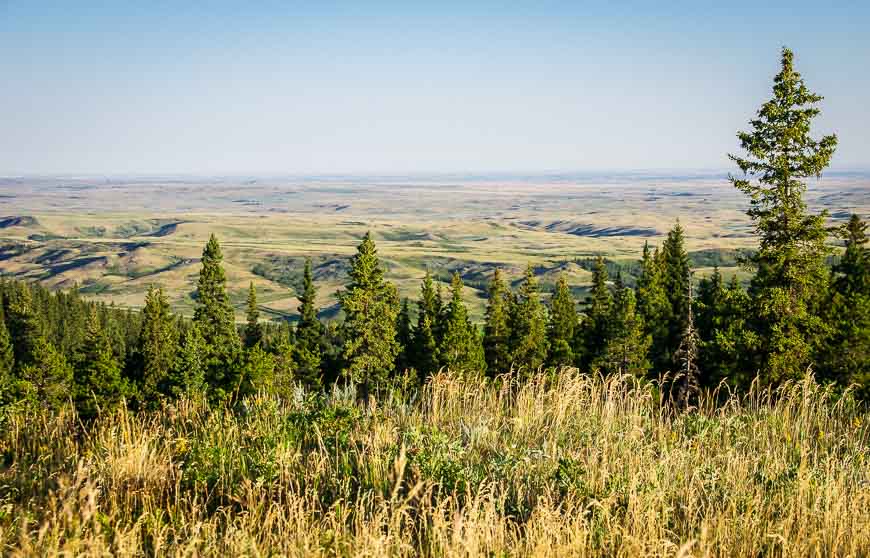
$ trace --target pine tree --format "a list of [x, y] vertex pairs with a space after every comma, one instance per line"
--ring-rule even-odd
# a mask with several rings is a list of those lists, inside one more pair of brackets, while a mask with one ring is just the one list
[[684, 327], [680, 344], [675, 355], [680, 375], [679, 383], [678, 404], [684, 408], [688, 408], [696, 401], [699, 394], [701, 381], [699, 367], [698, 369], [700, 339], [694, 323], [693, 300], [691, 277], [687, 281], [688, 288], [686, 309], [687, 315], [683, 321]]
[[867, 248], [867, 225], [854, 214], [848, 223], [837, 231], [839, 236], [845, 240], [845, 251], [840, 261], [835, 267], [831, 291], [824, 314], [831, 331], [821, 346], [817, 360], [821, 377], [838, 383], [843, 386], [855, 385], [859, 397], [870, 401], [870, 252]]
[[550, 366], [557, 367], [570, 366], [574, 364], [574, 354], [572, 345], [579, 321], [574, 299], [567, 282], [566, 278], [563, 273], [557, 281], [556, 288], [550, 304], [550, 318], [548, 331], [550, 348], [548, 360]]
[[396, 338], [396, 317], [399, 310], [398, 295], [394, 285], [384, 280], [383, 272], [371, 234], [367, 233], [351, 261], [350, 277], [351, 281], [347, 288], [339, 294], [339, 300], [345, 315], [343, 326], [344, 347], [343, 356], [346, 366], [343, 373], [346, 378], [362, 387], [362, 398], [367, 399], [371, 391], [386, 380], [393, 368], [399, 348]]
[[662, 283], [668, 297], [670, 308], [667, 324], [667, 338], [659, 349], [661, 361], [659, 365], [666, 368], [661, 371], [674, 370], [677, 365], [675, 355], [681, 341], [687, 314], [687, 301], [688, 285], [690, 274], [690, 263], [688, 255], [685, 249], [683, 229], [678, 220], [674, 227], [668, 234], [662, 248]]
[[[651, 343], [651, 337], [645, 333], [642, 320], [636, 310], [636, 301], [634, 291], [622, 284], [621, 279], [611, 304], [604, 306], [610, 309], [609, 327], [601, 332], [604, 334], [604, 346], [599, 355], [592, 363], [592, 367], [608, 374], [628, 374], [640, 377], [645, 376], [650, 366], [648, 358], [648, 354]], [[601, 316], [597, 314], [596, 322], [602, 320]]]
[[14, 366], [14, 352], [10, 335], [5, 322], [5, 315], [2, 294], [0, 292], [0, 407], [13, 399], [15, 390], [14, 385], [15, 382], [13, 374]]
[[256, 344], [245, 351], [241, 374], [241, 381], [238, 390], [238, 398], [262, 391], [274, 393], [276, 385], [275, 370], [275, 360], [272, 354], [264, 350], [260, 344]]
[[638, 312], [642, 318], [645, 328], [645, 332], [651, 336], [652, 342], [650, 357], [654, 372], [667, 370], [671, 364], [669, 352], [666, 347], [668, 340], [668, 329], [672, 313], [672, 307], [664, 286], [662, 274], [661, 256], [657, 249], [653, 254], [647, 241], [644, 244], [640, 275], [638, 279], [636, 295]]
[[440, 319], [441, 309], [437, 294], [430, 274], [427, 270], [421, 285], [421, 296], [418, 302], [418, 314], [417, 325], [414, 331], [413, 348], [414, 353], [413, 357], [414, 365], [423, 380], [439, 370], [438, 341], [435, 330]]
[[611, 335], [611, 325], [610, 321], [613, 304], [613, 297], [607, 284], [608, 280], [608, 272], [603, 257], [599, 256], [596, 261], [593, 271], [592, 285], [589, 295], [586, 300], [586, 317], [582, 330], [582, 357], [579, 363], [580, 367], [585, 369], [593, 365], [603, 354]]
[[483, 344], [488, 374], [493, 376], [511, 371], [511, 365], [510, 342], [511, 338], [510, 323], [511, 312], [508, 288], [502, 278], [500, 269], [496, 268], [488, 289], [488, 304], [486, 309]]
[[524, 280], [519, 289], [515, 310], [510, 328], [512, 333], [511, 346], [511, 354], [513, 364], [529, 373], [537, 371], [545, 362], [548, 350], [547, 341], [547, 320], [546, 311], [539, 298], [538, 283], [535, 277], [533, 266], [527, 265]]
[[399, 343], [400, 350], [396, 360], [396, 370], [402, 372], [413, 368], [412, 360], [413, 350], [413, 331], [409, 303], [408, 299], [404, 298], [402, 303], [402, 307], [397, 319], [397, 339]]
[[222, 264], [223, 257], [217, 238], [212, 234], [202, 254], [202, 266], [199, 277], [194, 318], [207, 348], [206, 379], [211, 391], [210, 395], [213, 399], [220, 400], [230, 397], [238, 385], [239, 381], [236, 361], [239, 355], [241, 343], [235, 326], [235, 315], [226, 290], [226, 279]]
[[461, 297], [463, 286], [462, 280], [458, 273], [454, 272], [451, 283], [451, 299], [446, 308], [443, 339], [439, 352], [443, 366], [455, 372], [469, 374], [480, 373], [484, 371], [486, 366], [481, 341], [476, 328], [470, 321], [468, 317], [467, 309]]
[[295, 373], [296, 367], [294, 359], [296, 351], [293, 342], [290, 327], [280, 329], [278, 342], [275, 344], [274, 371], [274, 382], [273, 389], [276, 394], [282, 397], [288, 398], [292, 395], [295, 384]]
[[250, 349], [261, 345], [263, 341], [263, 328], [259, 321], [259, 310], [257, 302], [257, 294], [253, 281], [251, 281], [247, 301], [246, 326], [244, 332], [245, 348]]
[[303, 276], [303, 284], [302, 293], [299, 297], [300, 305], [298, 309], [301, 316], [296, 328], [296, 339], [294, 360], [294, 378], [312, 390], [321, 387], [323, 375], [321, 369], [322, 360], [323, 326], [317, 316], [316, 300], [317, 292], [313, 279], [310, 259], [306, 259]]
[[142, 402], [151, 402], [156, 400], [159, 393], [168, 393], [167, 381], [175, 363], [178, 341], [168, 301], [162, 288], [155, 288], [151, 286], [146, 296], [143, 312], [143, 322], [138, 343], [138, 350], [142, 360], [142, 374], [139, 392]]
[[76, 406], [81, 416], [88, 418], [95, 417], [99, 409], [116, 404], [125, 396], [126, 386], [119, 365], [114, 356], [109, 340], [104, 331], [96, 308], [92, 307], [88, 318], [85, 335], [75, 369], [75, 377], [77, 386], [76, 395]]
[[33, 308], [32, 294], [29, 285], [21, 284], [16, 290], [8, 306], [7, 323], [13, 348], [15, 387], [15, 395], [32, 403], [56, 409], [69, 399], [73, 380], [73, 370], [67, 360], [46, 337], [44, 326]]
[[200, 332], [197, 322], [191, 322], [183, 334], [175, 362], [168, 379], [169, 393], [176, 397], [184, 395], [192, 395], [205, 390], [205, 376], [207, 360], [207, 348]]
[[759, 250], [749, 259], [758, 269], [751, 286], [753, 328], [758, 340], [759, 367], [768, 382], [773, 383], [802, 375], [809, 365], [812, 349], [826, 329], [818, 314], [818, 303], [827, 286], [825, 214], [815, 215], [808, 213], [803, 198], [807, 178], [818, 177], [829, 164], [837, 144], [836, 135], [826, 136], [817, 141], [810, 136], [810, 123], [820, 112], [816, 105], [823, 98], [809, 91], [800, 75], [794, 69], [792, 51], [783, 47], [780, 72], [774, 79], [773, 98], [762, 105], [757, 117], [750, 122], [752, 131], [738, 133], [742, 148], [748, 153], [745, 157], [729, 155], [743, 173], [743, 178], [730, 177], [734, 186], [750, 197], [749, 215], [761, 240]]

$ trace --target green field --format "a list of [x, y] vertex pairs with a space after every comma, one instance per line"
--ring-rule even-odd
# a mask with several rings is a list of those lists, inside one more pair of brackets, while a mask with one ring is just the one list
[[[256, 283], [263, 311], [276, 318], [295, 315], [297, 303], [295, 296], [304, 257], [311, 257], [325, 319], [336, 313], [335, 292], [344, 284], [348, 258], [367, 229], [374, 234], [390, 280], [396, 282], [402, 296], [416, 298], [420, 279], [428, 268], [444, 283], [457, 270], [469, 287], [464, 292], [473, 317], [481, 318], [484, 301], [482, 288], [494, 268], [501, 267], [515, 280], [530, 262], [546, 287], [563, 271], [579, 297], [591, 278], [586, 259], [599, 254], [627, 267], [637, 260], [645, 240], [656, 246], [679, 217], [697, 274], [704, 275], [718, 262], [726, 276], [739, 272], [736, 255], [756, 245], [746, 213], [746, 200], [725, 178], [701, 174], [685, 177], [622, 175], [611, 177], [465, 177], [242, 179], [151, 178], [147, 179], [42, 178], [0, 179], [0, 274], [66, 288], [77, 283], [86, 295], [124, 307], [140, 307], [149, 284], [164, 285], [177, 311], [190, 314], [200, 252], [209, 234], [216, 233], [224, 246], [229, 288], [240, 313], [249, 281]], [[828, 209], [834, 221], [846, 218], [849, 211], [870, 214], [870, 178], [859, 175], [834, 175], [812, 185], [807, 197], [812, 210]]]

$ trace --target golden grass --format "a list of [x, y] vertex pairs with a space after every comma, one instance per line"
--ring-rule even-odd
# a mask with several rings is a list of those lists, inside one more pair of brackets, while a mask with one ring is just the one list
[[0, 555], [41, 555], [542, 556], [867, 556], [870, 552], [870, 433], [867, 410], [816, 385], [811, 379], [770, 392], [755, 388], [745, 397], [729, 396], [718, 406], [708, 394], [694, 413], [677, 413], [664, 403], [655, 388], [627, 378], [594, 378], [568, 370], [556, 376], [537, 375], [521, 383], [508, 376], [492, 382], [439, 375], [410, 400], [395, 393], [366, 405], [356, 403], [352, 393], [337, 389], [324, 401], [300, 396], [290, 402], [255, 396], [233, 412], [186, 400], [155, 413], [135, 415], [122, 409], [102, 416], [85, 434], [69, 411], [54, 415], [17, 411], [7, 413], [0, 438], [4, 464], [0, 472]]

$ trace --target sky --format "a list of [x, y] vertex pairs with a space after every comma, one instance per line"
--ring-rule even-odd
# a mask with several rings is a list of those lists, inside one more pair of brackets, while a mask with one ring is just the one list
[[388, 174], [462, 172], [573, 172], [655, 169], [730, 169], [727, 152], [738, 152], [736, 135], [768, 97], [783, 44], [795, 50], [796, 65], [811, 89], [825, 96], [815, 134], [837, 132], [840, 142], [832, 167], [859, 171], [870, 168], [870, 2], [736, 1], [612, 2], [477, 2], [181, 1], [173, 2], [0, 0], [0, 175], [57, 174]]

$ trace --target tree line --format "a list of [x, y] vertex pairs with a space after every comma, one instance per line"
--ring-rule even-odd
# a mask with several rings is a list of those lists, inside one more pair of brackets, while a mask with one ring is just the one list
[[[192, 320], [173, 315], [162, 287], [150, 287], [141, 313], [83, 300], [76, 291], [52, 293], [41, 287], [14, 281], [0, 281], [0, 404], [25, 403], [56, 406], [71, 398], [83, 417], [94, 416], [102, 407], [124, 401], [141, 409], [184, 394], [205, 396], [214, 401], [233, 401], [259, 390], [290, 396], [300, 387], [315, 391], [337, 382], [353, 383], [366, 398], [379, 389], [418, 385], [443, 367], [464, 374], [491, 375], [573, 367], [604, 374], [626, 374], [652, 379], [668, 372], [675, 374], [678, 399], [689, 405], [699, 390], [724, 382], [741, 389], [755, 379], [774, 385], [812, 372], [821, 380], [855, 388], [863, 398], [870, 396], [870, 269], [865, 222], [855, 214], [844, 226], [826, 229], [826, 214], [810, 214], [803, 199], [807, 178], [818, 177], [831, 160], [838, 140], [833, 135], [814, 140], [809, 131], [821, 97], [810, 92], [793, 66], [793, 53], [783, 48], [780, 73], [774, 79], [773, 96], [739, 136], [744, 156], [731, 155], [742, 174], [730, 180], [751, 199], [749, 213], [761, 243], [743, 264], [754, 273], [746, 289], [734, 276], [727, 282], [716, 268], [711, 276], [694, 282], [681, 226], [678, 221], [659, 248], [645, 244], [634, 286], [629, 286], [619, 271], [613, 276], [601, 256], [592, 264], [592, 285], [585, 300], [578, 304], [562, 275], [551, 293], [543, 293], [530, 265], [516, 289], [511, 289], [497, 268], [487, 285], [488, 301], [482, 329], [471, 321], [462, 297], [463, 279], [456, 272], [446, 293], [427, 271], [417, 301], [400, 300], [395, 285], [386, 280], [372, 234], [365, 235], [350, 263], [349, 282], [337, 295], [344, 318], [325, 323], [318, 320], [317, 293], [309, 260], [305, 265], [296, 326], [261, 321], [253, 282], [249, 289], [246, 324], [239, 328], [228, 296], [219, 240], [212, 234], [203, 251]], [[826, 265], [832, 236], [843, 241], [844, 251], [834, 267]]]

